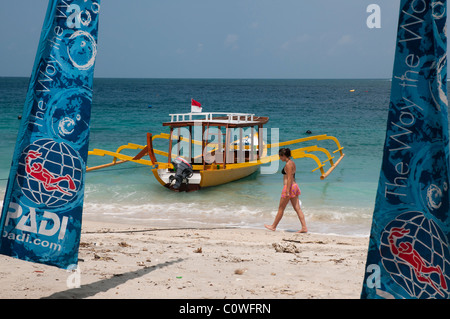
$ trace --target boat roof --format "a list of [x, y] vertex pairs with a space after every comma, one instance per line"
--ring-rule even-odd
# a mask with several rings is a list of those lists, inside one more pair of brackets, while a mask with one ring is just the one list
[[171, 122], [164, 122], [162, 126], [167, 126], [178, 127], [183, 126], [206, 125], [220, 126], [237, 127], [247, 127], [257, 125], [262, 125], [267, 123], [269, 119], [268, 117], [255, 116], [255, 114], [245, 113], [214, 112], [204, 113], [206, 112], [193, 112], [189, 113], [169, 114], [171, 118]]

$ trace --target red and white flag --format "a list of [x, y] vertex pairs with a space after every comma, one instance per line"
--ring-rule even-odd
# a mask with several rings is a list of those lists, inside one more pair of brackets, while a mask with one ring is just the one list
[[202, 108], [200, 103], [199, 102], [194, 100], [195, 99], [191, 99], [191, 112], [202, 112]]

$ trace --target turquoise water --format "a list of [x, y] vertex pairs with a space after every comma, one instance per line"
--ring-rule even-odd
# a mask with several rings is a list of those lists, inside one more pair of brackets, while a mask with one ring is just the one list
[[[160, 124], [169, 120], [168, 114], [190, 112], [190, 98], [200, 101], [205, 112], [243, 112], [270, 117], [267, 128], [279, 128], [280, 142], [308, 136], [305, 132], [309, 129], [314, 134], [327, 134], [337, 137], [344, 148], [345, 158], [332, 174], [324, 181], [320, 180], [318, 171], [311, 173], [315, 163], [309, 159], [298, 159], [296, 177], [302, 191], [301, 200], [310, 232], [361, 236], [369, 234], [381, 160], [391, 83], [387, 80], [261, 80], [217, 79], [95, 79], [91, 124], [90, 149], [97, 148], [112, 150], [128, 142], [146, 145], [146, 132], [157, 133], [169, 131]], [[87, 173], [84, 211], [84, 218], [89, 220], [134, 223], [143, 226], [186, 227], [220, 227], [224, 226], [263, 227], [263, 223], [271, 223], [277, 211], [282, 185], [281, 164], [276, 174], [256, 174], [232, 183], [191, 193], [174, 193], [162, 187], [146, 167], [128, 163], [113, 168]], [[0, 78], [0, 198], [3, 199], [13, 151], [27, 88], [28, 78]], [[289, 205], [278, 228], [286, 230], [298, 230], [300, 225], [294, 210]], [[101, 158], [90, 158], [87, 165], [92, 166], [109, 160]], [[155, 148], [167, 150], [168, 145], [157, 142]], [[325, 145], [333, 149], [333, 142]]]

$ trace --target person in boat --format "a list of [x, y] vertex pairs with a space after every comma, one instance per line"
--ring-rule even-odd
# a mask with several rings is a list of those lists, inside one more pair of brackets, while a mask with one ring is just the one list
[[302, 227], [299, 233], [307, 233], [307, 228], [305, 218], [300, 206], [299, 200], [298, 196], [302, 193], [301, 192], [298, 185], [295, 180], [296, 166], [294, 162], [291, 158], [291, 152], [289, 148], [283, 148], [279, 150], [279, 154], [280, 160], [286, 163], [282, 171], [283, 177], [284, 186], [282, 191], [279, 205], [278, 212], [272, 225], [265, 225], [266, 228], [270, 230], [275, 231], [277, 226], [282, 218], [286, 207], [289, 202], [290, 201], [300, 220]]

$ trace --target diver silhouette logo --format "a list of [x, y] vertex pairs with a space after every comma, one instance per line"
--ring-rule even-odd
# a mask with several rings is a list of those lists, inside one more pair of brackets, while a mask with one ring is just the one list
[[420, 282], [429, 284], [440, 294], [444, 297], [445, 296], [439, 289], [435, 283], [430, 278], [431, 273], [437, 273], [439, 276], [440, 286], [445, 290], [448, 288], [440, 266], [435, 267], [431, 265], [421, 256], [417, 250], [415, 250], [409, 242], [402, 242], [397, 245], [397, 239], [399, 239], [410, 233], [410, 230], [402, 228], [393, 228], [390, 230], [389, 241], [393, 255], [404, 261], [412, 267], [416, 278]]
[[405, 289], [410, 296], [420, 298], [449, 298], [448, 284], [450, 267], [449, 261], [450, 255], [449, 247], [443, 232], [433, 220], [427, 218], [420, 212], [407, 212], [399, 216], [386, 227], [381, 237], [380, 251], [382, 258], [382, 262], [385, 269], [397, 283]]
[[77, 152], [67, 144], [63, 143], [58, 143], [50, 139], [42, 139], [35, 142], [26, 148], [19, 159], [19, 164], [17, 176], [17, 181], [24, 195], [29, 199], [38, 205], [42, 204], [50, 208], [59, 207], [75, 200], [76, 196], [82, 187], [83, 168], [82, 161], [79, 157]]
[[75, 191], [75, 185], [72, 179], [68, 174], [64, 176], [56, 176], [43, 167], [41, 163], [35, 162], [31, 165], [31, 161], [41, 158], [42, 154], [32, 150], [30, 150], [26, 158], [26, 172], [35, 179], [40, 182], [41, 182], [46, 191], [50, 191], [57, 190], [67, 195], [72, 196], [73, 194], [67, 191], [62, 187], [58, 184], [62, 181], [68, 181], [68, 187], [71, 191]]

